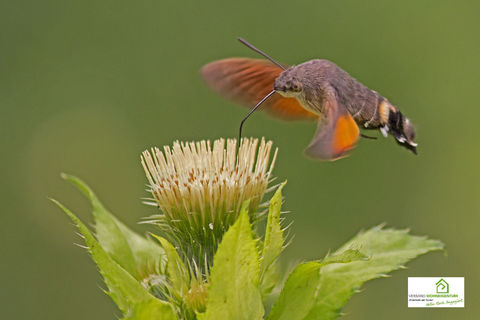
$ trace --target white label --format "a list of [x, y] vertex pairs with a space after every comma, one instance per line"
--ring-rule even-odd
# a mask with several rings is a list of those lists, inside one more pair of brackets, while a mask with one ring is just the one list
[[456, 308], [464, 308], [464, 277], [408, 277], [408, 307], [419, 308], [435, 308], [439, 307]]

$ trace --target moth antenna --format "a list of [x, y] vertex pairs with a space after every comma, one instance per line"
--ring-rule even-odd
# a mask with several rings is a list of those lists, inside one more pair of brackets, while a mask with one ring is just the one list
[[273, 90], [269, 93], [260, 101], [252, 108], [242, 120], [239, 129], [239, 133], [238, 146], [240, 146], [241, 139], [242, 135], [242, 130], [244, 122], [248, 119], [253, 112], [264, 102], [274, 94], [277, 91]]
[[263, 56], [269, 60], [273, 63], [278, 66], [284, 70], [286, 70], [286, 68], [282, 65], [269, 56], [265, 53], [248, 42], [244, 39], [240, 37], [239, 36], [238, 41], [239, 41], [246, 46], [256, 52]]

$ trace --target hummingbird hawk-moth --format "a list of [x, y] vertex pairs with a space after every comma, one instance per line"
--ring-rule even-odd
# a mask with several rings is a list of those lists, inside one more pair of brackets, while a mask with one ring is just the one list
[[243, 123], [262, 103], [266, 112], [286, 120], [304, 119], [318, 121], [318, 127], [312, 140], [306, 150], [306, 154], [311, 157], [326, 160], [334, 160], [344, 157], [356, 144], [360, 136], [368, 137], [361, 134], [357, 123], [367, 129], [379, 129], [386, 138], [389, 131], [399, 144], [416, 153], [415, 130], [410, 120], [385, 98], [363, 85], [334, 63], [323, 59], [314, 59], [301, 64], [287, 67], [280, 64], [267, 55], [239, 37], [241, 42], [270, 60], [243, 58], [229, 58], [212, 62], [202, 68], [201, 75], [210, 88], [227, 98], [247, 106], [255, 105], [243, 120], [240, 127], [240, 137]]

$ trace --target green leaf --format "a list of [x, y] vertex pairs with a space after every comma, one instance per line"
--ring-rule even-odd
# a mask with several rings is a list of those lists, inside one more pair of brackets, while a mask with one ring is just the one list
[[205, 315], [201, 315], [199, 318], [205, 320], [250, 320], [263, 319], [264, 311], [260, 292], [258, 288], [259, 280], [259, 271], [258, 254], [255, 241], [252, 237], [252, 232], [247, 210], [248, 203], [243, 205], [242, 210], [238, 219], [235, 223], [225, 234], [214, 258], [214, 261], [210, 276], [210, 282]]
[[309, 262], [298, 265], [289, 276], [281, 293], [278, 299], [272, 308], [270, 313], [267, 319], [277, 319], [288, 320], [304, 319], [305, 315], [309, 312], [313, 304], [320, 277], [319, 271], [322, 265], [318, 262]]
[[339, 251], [332, 255], [327, 255], [321, 262], [322, 265], [325, 265], [335, 263], [346, 263], [354, 261], [360, 261], [364, 260], [364, 261], [368, 260], [368, 257], [359, 250], [353, 249], [347, 249], [343, 251]]
[[164, 249], [152, 240], [136, 233], [122, 223], [115, 219], [118, 226], [122, 233], [125, 237], [133, 253], [136, 263], [137, 269], [141, 278], [145, 277], [149, 274], [164, 274], [167, 261], [167, 257]]
[[280, 221], [282, 200], [282, 190], [286, 183], [285, 182], [280, 185], [270, 201], [268, 217], [266, 227], [265, 237], [260, 264], [261, 291], [263, 297], [269, 294], [277, 282], [277, 273], [274, 264], [276, 260], [282, 251], [284, 243], [283, 232]]
[[364, 260], [366, 257], [357, 250], [346, 250], [345, 252], [335, 255], [329, 255], [321, 262], [309, 262], [298, 265], [289, 276], [281, 293], [277, 301], [270, 312], [268, 319], [280, 319], [284, 320], [291, 319], [305, 319], [306, 315], [310, 312], [315, 302], [314, 296], [316, 296], [320, 281], [320, 271], [323, 266], [333, 263], [346, 263], [358, 260]]
[[315, 306], [305, 319], [334, 319], [339, 316], [341, 309], [348, 300], [361, 286], [365, 281], [381, 277], [385, 277], [387, 273], [404, 267], [407, 262], [422, 254], [436, 250], [441, 250], [444, 246], [440, 241], [428, 239], [424, 237], [408, 235], [408, 230], [383, 229], [379, 226], [359, 234], [338, 250], [337, 254], [353, 248], [358, 248], [369, 257], [368, 261], [358, 261], [345, 264], [330, 265], [321, 269], [321, 276], [320, 289], [315, 302]]
[[99, 243], [85, 225], [69, 210], [57, 201], [52, 199], [52, 201], [56, 204], [67, 214], [77, 227], [84, 238], [89, 251], [100, 271], [109, 290], [108, 294], [114, 301], [122, 312], [127, 315], [133, 312], [139, 312], [137, 305], [148, 305], [150, 309], [156, 308], [154, 310], [162, 311], [163, 317], [158, 319], [175, 319], [174, 312], [170, 304], [159, 300], [153, 296], [129, 273], [115, 262], [100, 245]]
[[101, 246], [115, 261], [137, 279], [140, 279], [154, 273], [158, 274], [163, 272], [166, 262], [165, 252], [158, 244], [151, 240], [143, 237], [134, 232], [122, 223], [107, 210], [99, 200], [91, 189], [82, 181], [76, 177], [62, 173], [62, 178], [66, 179], [76, 186], [90, 201], [92, 205], [95, 222], [96, 236]]
[[[386, 276], [386, 273], [402, 268], [405, 263], [418, 256], [434, 250], [440, 250], [444, 247], [440, 241], [427, 239], [426, 237], [410, 236], [406, 230], [385, 230], [380, 227], [374, 227], [368, 231], [359, 234], [332, 255], [327, 257], [323, 262], [317, 264], [318, 272], [312, 269], [310, 273], [298, 271], [301, 275], [295, 274], [296, 269], [288, 279], [283, 290], [268, 319], [272, 320], [281, 319], [325, 320], [334, 319], [340, 316], [341, 309], [348, 300], [361, 286], [365, 281]], [[308, 302], [293, 304], [287, 297], [298, 295], [307, 296], [311, 294]], [[294, 276], [301, 279], [301, 283], [309, 284], [305, 289], [296, 285]], [[295, 308], [302, 311], [290, 316], [289, 311]], [[316, 287], [316, 291], [312, 295], [311, 282]]]
[[164, 238], [156, 235], [152, 235], [158, 239], [161, 245], [165, 252], [167, 259], [167, 270], [169, 282], [172, 288], [177, 295], [181, 297], [188, 291], [189, 277], [189, 273], [180, 257], [177, 252], [174, 246]]
[[176, 316], [171, 312], [171, 308], [169, 305], [162, 302], [158, 300], [150, 300], [152, 301], [143, 302], [136, 305], [131, 315], [130, 315], [122, 320], [177, 320]]

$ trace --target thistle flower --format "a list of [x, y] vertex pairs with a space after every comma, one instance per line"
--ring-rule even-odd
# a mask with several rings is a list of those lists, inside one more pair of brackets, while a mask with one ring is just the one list
[[158, 224], [186, 257], [194, 257], [193, 264], [205, 271], [211, 263], [215, 250], [223, 235], [236, 220], [243, 202], [249, 200], [249, 213], [251, 221], [254, 225], [260, 215], [258, 209], [269, 183], [277, 152], [271, 157], [272, 141], [244, 138], [241, 143], [237, 153], [237, 141], [233, 139], [226, 140], [220, 139], [213, 141], [213, 149], [210, 141], [190, 142], [174, 142], [173, 147], [165, 146], [162, 152], [158, 147], [142, 153], [141, 161], [147, 177], [154, 202], [148, 202], [159, 207], [161, 214], [155, 216], [149, 221]]
[[[70, 210], [54, 200], [77, 226], [108, 287], [108, 292], [127, 319], [180, 319], [184, 320], [213, 319], [288, 319], [301, 317], [333, 319], [339, 317], [344, 304], [366, 281], [384, 276], [391, 271], [404, 267], [405, 263], [419, 255], [444, 248], [440, 241], [409, 235], [407, 230], [384, 229], [380, 226], [358, 234], [338, 250], [323, 259], [299, 263], [284, 282], [277, 273], [279, 256], [285, 246], [284, 229], [281, 222], [283, 183], [279, 186], [270, 201], [264, 233], [258, 228], [252, 230], [252, 223], [259, 219], [259, 205], [267, 188], [276, 156], [270, 157], [272, 143], [244, 138], [237, 152], [235, 140], [220, 140], [213, 142], [213, 149], [209, 142], [174, 143], [172, 148], [166, 146], [163, 152], [156, 148], [142, 154], [142, 161], [155, 203], [162, 212], [153, 220], [163, 228], [163, 237], [155, 236], [159, 243], [143, 237], [131, 230], [108, 212], [90, 188], [77, 178], [67, 175], [63, 177], [74, 183], [90, 200], [94, 209], [96, 236]], [[273, 303], [270, 294], [274, 288], [283, 283], [283, 288]], [[139, 271], [153, 262], [159, 266], [146, 275]]]

